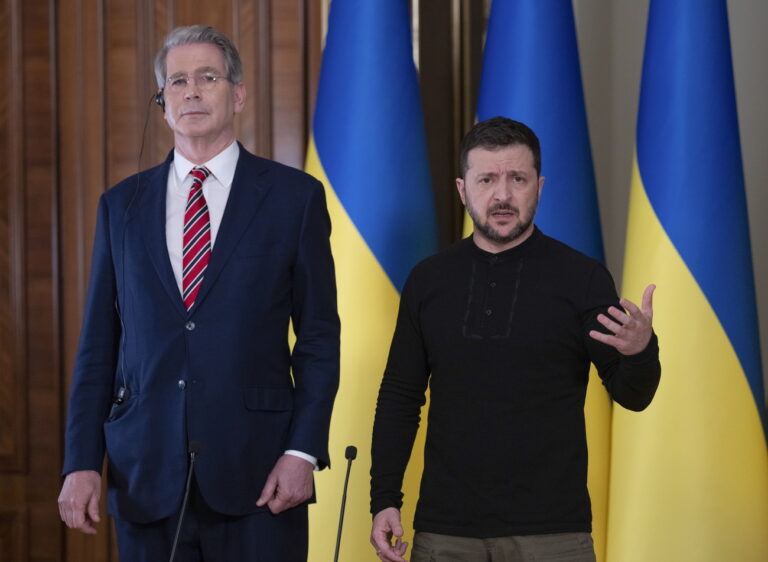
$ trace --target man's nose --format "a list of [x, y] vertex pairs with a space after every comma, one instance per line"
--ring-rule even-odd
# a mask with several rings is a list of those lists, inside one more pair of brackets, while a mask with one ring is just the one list
[[502, 201], [508, 201], [512, 198], [513, 192], [513, 186], [511, 181], [502, 180], [496, 183], [493, 195], [495, 200]]
[[187, 84], [184, 91], [184, 95], [185, 99], [195, 99], [200, 97], [200, 90], [196, 80], [190, 79]]

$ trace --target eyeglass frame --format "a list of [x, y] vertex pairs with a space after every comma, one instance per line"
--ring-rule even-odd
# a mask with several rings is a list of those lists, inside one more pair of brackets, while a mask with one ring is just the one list
[[[185, 73], [178, 73], [166, 78], [166, 86], [165, 90], [172, 93], [182, 93], [189, 87], [190, 83], [194, 83], [195, 87], [203, 91], [212, 91], [220, 80], [230, 81], [228, 77], [211, 71], [203, 71], [195, 74], [191, 76]], [[174, 84], [181, 79], [183, 84]]]

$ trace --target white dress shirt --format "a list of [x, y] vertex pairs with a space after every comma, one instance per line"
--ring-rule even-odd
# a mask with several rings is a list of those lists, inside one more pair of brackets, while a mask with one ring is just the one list
[[[174, 158], [170, 166], [167, 183], [166, 202], [166, 239], [169, 257], [180, 294], [183, 293], [182, 282], [183, 227], [186, 205], [193, 178], [189, 173], [196, 165], [185, 158], [178, 150], [174, 150]], [[212, 173], [204, 182], [202, 188], [209, 212], [212, 254], [215, 250], [215, 243], [231, 188], [240, 150], [238, 143], [234, 142], [203, 165]], [[302, 458], [317, 467], [317, 458], [299, 451], [288, 450], [284, 453]]]

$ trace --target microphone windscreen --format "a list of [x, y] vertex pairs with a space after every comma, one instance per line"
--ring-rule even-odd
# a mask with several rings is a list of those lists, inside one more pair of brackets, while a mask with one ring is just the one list
[[355, 446], [348, 446], [345, 451], [345, 458], [349, 460], [353, 460], [356, 458], [357, 454], [357, 450]]

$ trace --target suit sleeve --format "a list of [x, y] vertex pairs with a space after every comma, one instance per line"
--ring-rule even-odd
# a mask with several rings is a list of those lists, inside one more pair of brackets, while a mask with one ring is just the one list
[[330, 233], [331, 227], [322, 184], [315, 182], [305, 207], [299, 236], [298, 251], [292, 279], [292, 319], [296, 340], [291, 359], [295, 387], [293, 417], [286, 449], [301, 451], [316, 457], [320, 468], [329, 467], [328, 438], [332, 408], [339, 382], [339, 353], [340, 323], [337, 311], [335, 271], [330, 245]]
[[641, 411], [651, 403], [659, 383], [661, 372], [657, 335], [654, 333], [645, 349], [638, 354], [627, 356], [621, 354], [615, 348], [597, 341], [589, 336], [589, 331], [594, 330], [607, 333], [606, 328], [596, 320], [598, 313], [606, 313], [609, 306], [621, 307], [611, 275], [602, 265], [596, 265], [590, 280], [586, 298], [584, 320], [584, 336], [590, 359], [595, 365], [602, 380], [612, 399], [625, 408], [634, 411]]
[[93, 470], [101, 473], [105, 448], [103, 430], [103, 424], [108, 414], [112, 400], [113, 384], [117, 362], [120, 334], [120, 324], [116, 306], [116, 282], [111, 249], [109, 215], [106, 199], [102, 195], [99, 204], [88, 294], [70, 394], [65, 439], [65, 453], [62, 475], [77, 470]]

